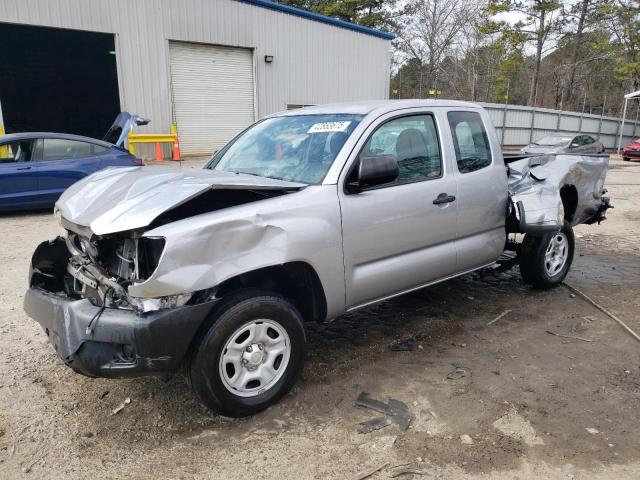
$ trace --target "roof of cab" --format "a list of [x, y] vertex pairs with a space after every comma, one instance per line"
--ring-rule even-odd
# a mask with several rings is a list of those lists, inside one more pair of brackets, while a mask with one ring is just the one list
[[366, 115], [375, 111], [378, 113], [384, 113], [402, 109], [425, 107], [448, 107], [471, 108], [483, 108], [475, 103], [451, 100], [430, 100], [410, 99], [408, 100], [377, 100], [335, 103], [305, 107], [298, 109], [280, 112], [273, 114], [273, 116], [309, 115], [332, 114], [347, 114]]
[[0, 142], [3, 143], [33, 139], [45, 138], [50, 139], [61, 139], [77, 141], [90, 143], [108, 148], [115, 146], [112, 144], [95, 138], [63, 133], [47, 132], [25, 132], [23, 133], [17, 133], [7, 134], [3, 136], [0, 136]]

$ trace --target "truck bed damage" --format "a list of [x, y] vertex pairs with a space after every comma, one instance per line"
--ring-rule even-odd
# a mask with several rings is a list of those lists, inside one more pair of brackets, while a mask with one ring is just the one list
[[603, 188], [607, 171], [609, 159], [608, 155], [595, 155], [585, 156], [558, 154], [560, 155], [521, 156], [505, 158], [508, 168], [508, 186], [511, 212], [507, 228], [512, 232], [536, 234], [554, 232], [561, 228], [565, 220], [573, 226], [583, 223], [598, 223], [605, 219], [606, 209], [612, 208]]

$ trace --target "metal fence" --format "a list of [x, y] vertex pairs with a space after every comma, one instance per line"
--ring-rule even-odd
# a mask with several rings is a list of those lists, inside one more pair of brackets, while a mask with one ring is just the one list
[[[490, 103], [479, 103], [488, 111], [503, 146], [519, 146], [528, 144], [546, 135], [555, 133], [568, 134], [582, 133], [591, 135], [604, 144], [605, 148], [611, 149], [616, 148], [622, 122], [621, 118], [582, 113], [531, 107]], [[623, 147], [632, 139], [640, 135], [640, 124], [636, 110], [635, 115], [631, 114], [625, 122], [622, 143]]]

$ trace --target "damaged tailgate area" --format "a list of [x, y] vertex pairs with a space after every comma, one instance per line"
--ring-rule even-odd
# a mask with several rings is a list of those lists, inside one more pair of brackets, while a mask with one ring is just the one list
[[509, 233], [543, 234], [559, 230], [566, 219], [572, 226], [583, 223], [598, 223], [605, 219], [606, 209], [612, 208], [603, 188], [607, 172], [609, 160], [608, 155], [579, 155], [560, 154], [556, 155], [521, 156], [505, 157], [508, 169], [508, 182], [510, 209], [507, 226]]

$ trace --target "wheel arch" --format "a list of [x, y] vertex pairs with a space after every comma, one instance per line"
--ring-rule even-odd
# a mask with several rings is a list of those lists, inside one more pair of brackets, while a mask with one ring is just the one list
[[564, 212], [564, 216], [567, 221], [571, 223], [573, 222], [575, 214], [577, 210], [578, 202], [578, 193], [576, 187], [573, 185], [563, 185], [560, 190], [560, 196], [562, 201]]
[[216, 296], [223, 298], [232, 292], [250, 288], [264, 290], [279, 294], [293, 303], [307, 321], [324, 321], [327, 314], [327, 302], [324, 288], [316, 271], [309, 263], [302, 261], [292, 261], [282, 264], [269, 266], [242, 273], [221, 282], [216, 289]]

